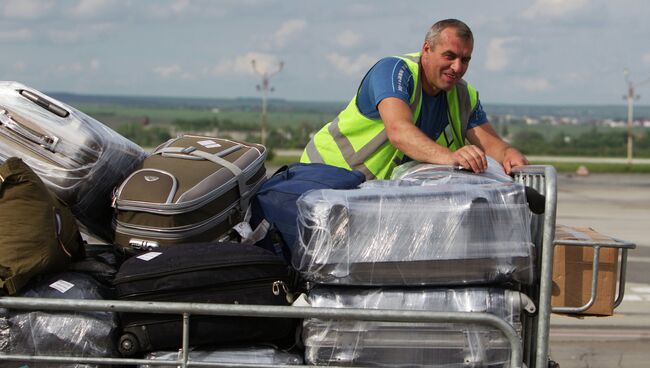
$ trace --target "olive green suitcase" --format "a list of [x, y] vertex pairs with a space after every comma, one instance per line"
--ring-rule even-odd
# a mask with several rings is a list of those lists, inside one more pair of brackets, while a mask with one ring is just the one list
[[214, 241], [242, 220], [250, 199], [266, 178], [264, 163], [268, 151], [261, 145], [204, 136], [185, 135], [162, 144], [143, 162], [142, 167], [129, 176], [117, 189], [114, 196], [114, 206], [116, 210], [116, 225], [115, 244], [128, 252], [147, 251], [160, 247], [180, 243]]

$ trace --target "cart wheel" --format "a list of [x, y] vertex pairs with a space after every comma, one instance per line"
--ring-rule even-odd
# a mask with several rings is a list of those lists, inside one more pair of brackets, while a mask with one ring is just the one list
[[118, 350], [121, 355], [127, 357], [132, 356], [140, 350], [140, 345], [135, 335], [129, 333], [125, 333], [120, 337], [118, 345]]
[[552, 360], [549, 360], [548, 363], [548, 368], [560, 368], [560, 365], [556, 362]]

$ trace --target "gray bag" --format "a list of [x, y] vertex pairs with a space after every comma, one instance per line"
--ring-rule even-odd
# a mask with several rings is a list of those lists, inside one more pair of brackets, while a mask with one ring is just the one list
[[251, 197], [266, 178], [264, 163], [267, 152], [265, 146], [231, 140], [202, 136], [186, 135], [168, 141], [157, 148], [143, 163], [142, 167], [129, 176], [118, 188], [114, 197], [117, 221], [115, 244], [128, 250], [151, 250], [163, 245], [216, 240], [241, 220]]

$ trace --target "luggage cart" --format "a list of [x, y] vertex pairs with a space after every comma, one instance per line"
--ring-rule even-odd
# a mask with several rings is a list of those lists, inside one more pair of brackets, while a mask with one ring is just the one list
[[[6, 308], [33, 310], [82, 311], [101, 311], [176, 314], [183, 316], [183, 337], [179, 344], [180, 352], [178, 360], [156, 360], [94, 357], [81, 357], [0, 355], [0, 361], [103, 364], [148, 364], [152, 366], [233, 366], [228, 364], [193, 362], [188, 359], [189, 329], [191, 315], [204, 315], [337, 319], [406, 322], [442, 322], [479, 324], [500, 330], [509, 344], [511, 353], [509, 368], [543, 368], [556, 366], [548, 357], [550, 318], [551, 312], [560, 310], [550, 308], [553, 264], [553, 249], [555, 244], [589, 246], [595, 247], [594, 260], [598, 262], [599, 248], [612, 247], [622, 249], [619, 271], [620, 278], [615, 306], [622, 302], [625, 285], [627, 250], [634, 248], [634, 244], [619, 241], [609, 244], [589, 242], [558, 242], [554, 242], [557, 194], [556, 173], [552, 166], [532, 165], [516, 168], [514, 175], [516, 181], [535, 189], [545, 196], [545, 214], [534, 215], [531, 225], [531, 232], [536, 252], [536, 283], [521, 290], [537, 305], [537, 314], [524, 318], [521, 338], [510, 324], [488, 313], [407, 311], [294, 307], [233, 305], [215, 304], [108, 301], [4, 297], [0, 298], [0, 307]], [[587, 310], [595, 298], [597, 278], [593, 278], [591, 302], [579, 309]], [[597, 275], [597, 262], [593, 271]], [[253, 365], [263, 367], [272, 365]]]

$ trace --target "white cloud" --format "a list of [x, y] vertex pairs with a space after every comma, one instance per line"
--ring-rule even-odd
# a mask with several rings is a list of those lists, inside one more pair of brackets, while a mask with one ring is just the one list
[[24, 71], [27, 67], [26, 63], [22, 62], [23, 61], [18, 61], [14, 63], [13, 68], [15, 71], [20, 72]]
[[169, 66], [159, 66], [154, 68], [153, 71], [159, 76], [165, 79], [171, 78], [172, 77], [181, 73], [181, 68], [177, 65], [171, 65]]
[[97, 23], [95, 24], [85, 25], [82, 27], [78, 27], [67, 29], [48, 29], [47, 34], [48, 38], [51, 42], [59, 44], [65, 44], [76, 43], [81, 41], [92, 40], [99, 36], [101, 36], [109, 33], [116, 27], [110, 23]]
[[18, 29], [7, 31], [0, 31], [0, 42], [23, 42], [32, 40], [33, 34], [31, 30], [23, 28], [24, 29]]
[[2, 12], [6, 18], [13, 19], [21, 19], [25, 20], [34, 19], [38, 19], [47, 14], [53, 6], [54, 2], [50, 0], [3, 0], [2, 8]]
[[75, 18], [86, 19], [93, 18], [104, 15], [115, 2], [112, 3], [107, 0], [79, 0], [79, 2], [65, 13]]
[[644, 64], [650, 64], [650, 52], [648, 52], [642, 55], [642, 60]]
[[489, 41], [488, 46], [486, 58], [486, 64], [485, 66], [487, 70], [496, 71], [500, 71], [504, 69], [509, 66], [512, 56], [512, 52], [507, 48], [507, 44], [515, 40], [515, 38], [494, 38]]
[[58, 65], [55, 69], [58, 73], [65, 74], [72, 74], [77, 75], [85, 73], [92, 73], [98, 71], [101, 66], [100, 60], [93, 58], [86, 61], [78, 61], [71, 63]]
[[516, 84], [523, 89], [529, 92], [539, 92], [548, 90], [550, 88], [550, 84], [547, 79], [543, 78], [534, 78], [520, 78], [515, 81]]
[[344, 47], [349, 48], [356, 46], [361, 43], [362, 39], [362, 35], [358, 33], [354, 32], [350, 30], [346, 30], [336, 35], [336, 40], [340, 46]]
[[270, 49], [279, 48], [286, 46], [295, 36], [301, 33], [305, 28], [307, 23], [303, 20], [299, 19], [293, 19], [285, 22], [281, 24], [277, 31], [273, 32], [271, 35], [264, 37], [261, 47], [268, 50]]
[[101, 63], [98, 59], [94, 58], [90, 60], [89, 65], [90, 70], [91, 70], [95, 71], [100, 69], [101, 67]]
[[278, 30], [274, 33], [273, 38], [274, 41], [277, 46], [282, 47], [286, 45], [288, 41], [294, 37], [297, 34], [304, 30], [306, 23], [304, 20], [295, 19], [297, 20], [291, 20], [283, 23]]
[[171, 9], [175, 14], [181, 13], [187, 9], [190, 5], [190, 1], [188, 0], [178, 0], [171, 4]]
[[76, 62], [72, 63], [59, 65], [56, 70], [60, 73], [67, 73], [78, 74], [84, 71], [84, 65], [80, 62]]
[[365, 54], [360, 55], [354, 60], [346, 56], [335, 53], [329, 53], [326, 57], [329, 63], [344, 74], [349, 75], [358, 75], [364, 72], [372, 66], [376, 61], [376, 59]]
[[[231, 4], [224, 1], [202, 1], [180, 0], [174, 0], [170, 2], [163, 2], [159, 1], [153, 2], [133, 1], [132, 6], [133, 10], [138, 16], [161, 21], [166, 21], [170, 20], [183, 22], [188, 21], [195, 22], [199, 19], [209, 19], [213, 21], [217, 18], [221, 18], [229, 12]], [[242, 1], [234, 3], [241, 7]]]
[[75, 43], [79, 41], [83, 33], [78, 30], [74, 29], [59, 30], [57, 29], [50, 29], [47, 33], [50, 40], [55, 43]]
[[[245, 75], [254, 75], [256, 70], [260, 73], [271, 73], [277, 70], [280, 62], [276, 56], [270, 54], [253, 52], [249, 52], [249, 53], [227, 60], [222, 61], [206, 70], [206, 73], [213, 76], [222, 76], [234, 74]], [[255, 60], [255, 69], [253, 69], [252, 60]]]
[[589, 5], [588, 0], [536, 0], [529, 8], [525, 10], [523, 14], [525, 18], [531, 19], [540, 18], [560, 18], [578, 13], [579, 12]]

